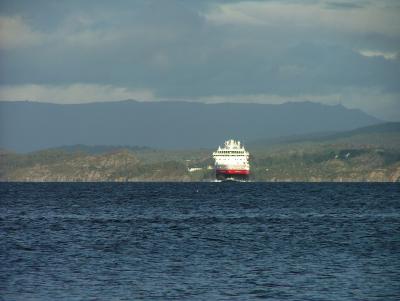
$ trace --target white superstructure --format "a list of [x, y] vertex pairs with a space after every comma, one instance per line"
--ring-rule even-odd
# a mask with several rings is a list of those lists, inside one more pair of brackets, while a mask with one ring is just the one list
[[215, 165], [216, 175], [217, 179], [224, 179], [232, 177], [234, 178], [247, 179], [249, 175], [250, 171], [249, 158], [249, 154], [241, 144], [240, 142], [232, 139], [226, 141], [223, 147], [218, 147], [217, 151], [213, 152], [213, 157], [215, 160]]

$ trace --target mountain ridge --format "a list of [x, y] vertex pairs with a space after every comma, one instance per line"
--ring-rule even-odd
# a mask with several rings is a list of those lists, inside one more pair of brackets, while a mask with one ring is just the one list
[[[363, 135], [367, 135], [370, 143], [376, 143], [376, 139], [371, 141], [372, 134], [392, 135], [393, 133], [400, 134], [400, 122], [385, 122], [379, 124], [362, 127], [347, 131], [322, 133], [320, 132], [312, 133], [304, 135], [286, 136], [273, 139], [263, 139], [252, 141], [248, 144], [254, 147], [278, 145], [281, 144], [306, 143], [307, 142], [316, 143], [329, 142], [327, 141], [336, 142], [340, 141], [344, 142], [348, 142], [359, 143], [359, 141], [355, 138]], [[393, 141], [393, 143], [389, 143], [388, 139], [385, 139], [384, 143], [387, 148], [391, 145], [400, 146], [400, 141]]]
[[235, 137], [244, 142], [255, 140], [261, 138], [271, 138], [290, 135], [305, 134], [317, 131], [340, 131], [380, 123], [379, 119], [354, 109], [348, 109], [340, 105], [331, 106], [310, 102], [290, 102], [282, 104], [226, 103], [210, 104], [180, 101], [168, 102], [141, 102], [130, 100], [116, 102], [102, 102], [83, 104], [52, 104], [27, 101], [19, 102], [0, 102], [0, 148], [10, 149], [20, 152], [26, 152], [63, 145], [85, 144], [90, 145], [123, 145], [132, 146], [141, 145], [153, 148], [180, 149], [186, 148], [213, 147], [223, 142], [228, 137]]
[[[391, 145], [389, 141], [391, 137], [387, 137], [381, 144], [376, 144], [376, 141], [371, 139], [371, 135], [376, 133], [383, 134], [394, 134], [400, 137], [400, 122], [385, 122], [374, 125], [358, 128], [348, 131], [328, 133], [324, 133], [318, 132], [305, 135], [293, 136], [287, 136], [266, 140], [258, 140], [249, 142], [245, 147], [252, 148], [257, 148], [261, 146], [268, 146], [283, 145], [299, 143], [330, 143], [337, 142], [338, 139], [347, 138], [351, 139], [360, 134], [364, 134], [369, 135], [366, 139], [368, 139], [370, 144], [376, 146], [382, 146], [387, 147]], [[99, 154], [112, 152], [116, 152], [122, 150], [136, 151], [161, 152], [166, 150], [147, 147], [148, 146], [111, 145], [91, 145], [78, 144], [74, 145], [63, 145], [43, 150], [58, 150], [68, 152], [83, 152], [89, 154]], [[199, 151], [199, 149], [187, 149], [185, 150], [175, 150], [178, 151]], [[212, 151], [217, 145], [213, 147], [202, 149], [205, 151]], [[400, 149], [400, 141], [396, 144]]]

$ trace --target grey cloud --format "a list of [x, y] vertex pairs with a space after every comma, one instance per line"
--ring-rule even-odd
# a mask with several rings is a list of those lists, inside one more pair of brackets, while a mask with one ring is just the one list
[[[67, 1], [63, 2], [45, 1], [1, 1], [2, 16], [21, 18], [32, 32], [39, 33], [41, 37], [40, 43], [32, 44], [28, 48], [6, 49], [0, 50], [0, 84], [10, 86], [38, 85], [57, 86], [81, 84], [85, 85], [121, 87], [127, 91], [147, 91], [157, 99], [203, 99], [214, 96], [229, 100], [229, 96], [246, 95], [275, 95], [293, 98], [303, 95], [329, 95], [350, 89], [354, 95], [368, 87], [393, 95], [399, 94], [400, 63], [398, 58], [389, 60], [381, 56], [367, 56], [360, 54], [360, 50], [372, 50], [378, 53], [398, 53], [400, 49], [400, 32], [380, 30], [343, 30], [343, 26], [338, 29], [334, 26], [320, 27], [317, 20], [310, 20], [306, 27], [291, 23], [281, 23], [277, 17], [272, 24], [253, 26], [233, 24], [216, 24], [207, 19], [207, 15], [221, 5], [236, 3], [241, 5], [241, 1], [142, 1]], [[279, 7], [281, 13], [285, 14], [283, 3], [300, 5], [316, 3], [320, 6], [338, 10], [337, 14], [370, 7], [368, 1], [274, 1]], [[358, 108], [363, 108], [362, 102], [357, 100]], [[395, 102], [395, 96], [391, 96], [391, 103]], [[389, 0], [385, 5], [394, 5]], [[63, 91], [55, 88], [50, 91]], [[370, 98], [364, 101], [372, 102]]]
[[336, 9], [357, 9], [365, 7], [366, 6], [365, 2], [364, 4], [358, 3], [345, 2], [341, 2], [331, 1], [333, 2], [328, 2], [325, 4], [327, 8]]

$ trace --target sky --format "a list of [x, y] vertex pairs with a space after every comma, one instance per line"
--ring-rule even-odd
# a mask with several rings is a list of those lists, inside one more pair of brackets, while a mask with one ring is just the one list
[[383, 120], [400, 121], [400, 0], [316, 0], [246, 1], [200, 0], [67, 1], [38, 0], [34, 1], [0, 0], [0, 101], [27, 100], [60, 103], [80, 103], [132, 99], [143, 101], [187, 100], [211, 103], [222, 102], [281, 103], [289, 101], [312, 101], [327, 104], [341, 104], [349, 108], [357, 108]]

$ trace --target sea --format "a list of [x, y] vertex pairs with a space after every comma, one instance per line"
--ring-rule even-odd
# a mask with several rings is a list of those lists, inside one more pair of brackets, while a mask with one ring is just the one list
[[223, 182], [219, 183], [0, 183], [0, 300], [184, 300], [400, 300], [400, 185], [385, 183], [256, 183]]

